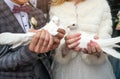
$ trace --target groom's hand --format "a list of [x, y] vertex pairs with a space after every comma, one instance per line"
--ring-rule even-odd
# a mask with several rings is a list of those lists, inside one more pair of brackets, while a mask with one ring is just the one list
[[65, 34], [65, 30], [63, 29], [58, 28], [60, 29], [57, 30], [58, 34], [54, 36], [53, 37], [54, 42], [52, 48], [51, 46], [51, 50], [52, 50], [58, 47], [62, 38], [63, 38]]
[[38, 30], [31, 40], [30, 44], [29, 45], [29, 50], [31, 51], [39, 54], [40, 53], [45, 53], [49, 51], [50, 50], [51, 50], [52, 45], [53, 47], [53, 38], [51, 34], [45, 30], [40, 30], [39, 32]]

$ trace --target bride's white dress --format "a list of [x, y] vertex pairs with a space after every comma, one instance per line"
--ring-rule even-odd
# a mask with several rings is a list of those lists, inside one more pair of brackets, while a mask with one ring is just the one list
[[54, 69], [53, 71], [54, 79], [115, 79], [112, 68], [109, 61], [107, 59], [106, 62], [100, 65], [101, 64], [97, 65], [86, 65], [86, 63], [84, 63], [79, 54], [78, 56], [71, 61], [69, 62], [71, 63], [65, 64], [54, 63]]
[[[67, 26], [71, 25], [72, 24], [77, 24], [79, 28], [78, 30], [77, 28], [77, 32], [83, 31], [90, 34], [94, 34], [100, 37], [101, 38], [110, 38], [110, 37], [112, 33], [112, 23], [110, 9], [106, 0], [85, 0], [85, 2], [74, 5], [74, 3], [72, 2], [66, 2], [60, 5], [56, 6], [51, 6], [50, 11], [50, 15], [51, 17], [55, 15], [56, 16], [60, 19], [60, 23], [65, 29], [67, 32]], [[53, 66], [53, 75], [54, 79], [115, 79], [115, 78], [112, 67], [108, 59], [106, 54], [102, 53], [101, 54], [101, 55], [98, 59], [96, 56], [92, 55], [88, 55], [83, 53], [84, 52], [77, 53], [73, 51], [65, 49], [64, 46], [64, 38], [61, 42], [59, 47], [55, 50], [55, 54]], [[68, 54], [64, 57], [62, 57], [62, 52], [67, 52]]]

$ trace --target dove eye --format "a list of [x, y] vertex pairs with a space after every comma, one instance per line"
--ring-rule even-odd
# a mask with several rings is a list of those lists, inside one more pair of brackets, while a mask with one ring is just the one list
[[75, 24], [71, 25], [74, 26], [75, 26]]

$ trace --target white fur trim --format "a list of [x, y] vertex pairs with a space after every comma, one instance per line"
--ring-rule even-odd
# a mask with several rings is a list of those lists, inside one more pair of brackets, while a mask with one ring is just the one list
[[102, 54], [101, 52], [100, 57], [98, 57], [94, 55], [82, 54], [81, 57], [84, 62], [89, 65], [99, 65], [105, 63], [106, 59], [106, 56], [103, 52]]
[[[62, 64], [66, 64], [66, 63], [69, 63], [71, 59], [71, 60], [77, 56], [78, 53], [71, 50], [67, 50], [66, 48], [63, 48], [66, 47], [64, 45], [65, 45], [64, 42], [63, 42], [64, 40], [62, 40], [62, 42], [59, 47], [55, 50], [56, 53], [55, 53], [55, 61], [56, 61]], [[64, 57], [62, 56], [62, 52], [67, 52], [67, 55], [65, 56]], [[62, 50], [63, 50], [63, 51]]]
[[[53, 16], [54, 15], [58, 17], [59, 19], [60, 17], [61, 26], [62, 24], [64, 28], [68, 28], [66, 27], [74, 23], [78, 23], [77, 24], [80, 28], [79, 27], [79, 31], [83, 31], [88, 33], [92, 33], [97, 35], [101, 37], [99, 38], [110, 38], [112, 31], [111, 32], [112, 26], [112, 21], [110, 11], [110, 9], [106, 0], [86, 0], [85, 2], [81, 3], [80, 3], [75, 6], [73, 2], [66, 2], [61, 5], [57, 6], [52, 6], [50, 10], [50, 16]], [[91, 63], [92, 64], [101, 64], [106, 60], [106, 56], [103, 54], [102, 53], [100, 58], [96, 58], [95, 56], [83, 54], [81, 57], [82, 57], [83, 61], [84, 61], [89, 64]], [[70, 56], [65, 61], [71, 60], [69, 59], [73, 57], [69, 54]], [[62, 62], [64, 60], [62, 60], [58, 58], [56, 59]], [[56, 51], [56, 54], [59, 53], [60, 49], [59, 51]], [[77, 19], [76, 17], [77, 14]], [[74, 53], [73, 51], [72, 53]]]

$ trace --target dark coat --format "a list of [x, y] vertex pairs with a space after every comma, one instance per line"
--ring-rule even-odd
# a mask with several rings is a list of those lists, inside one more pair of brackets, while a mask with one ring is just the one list
[[[42, 54], [38, 55], [34, 53], [29, 51], [27, 46], [24, 46], [18, 47], [14, 49], [10, 49], [8, 45], [4, 45], [3, 47], [1, 44], [0, 49], [0, 79], [51, 79], [51, 72], [50, 68], [49, 59], [48, 55], [44, 54]], [[0, 33], [4, 32], [21, 33], [25, 33], [24, 31], [13, 14], [10, 10], [9, 8], [4, 1], [5, 0], [0, 0]], [[46, 21], [46, 20], [42, 12], [42, 11], [39, 10], [32, 7], [29, 8], [31, 8], [29, 14], [28, 12], [29, 20], [31, 17], [35, 17], [38, 22], [38, 27], [36, 27], [36, 29], [40, 28], [45, 25]], [[13, 36], [12, 38], [14, 38]]]

